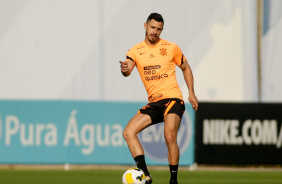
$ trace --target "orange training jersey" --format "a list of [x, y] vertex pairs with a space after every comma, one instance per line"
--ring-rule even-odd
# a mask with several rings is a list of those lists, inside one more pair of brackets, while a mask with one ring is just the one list
[[132, 47], [127, 53], [127, 59], [132, 60], [136, 65], [144, 85], [148, 94], [148, 98], [149, 102], [155, 102], [167, 98], [178, 98], [183, 100], [182, 94], [177, 82], [176, 78], [175, 69], [175, 65], [180, 66], [186, 59], [181, 50], [175, 43], [172, 43], [162, 39], [155, 45], [151, 46], [147, 45], [145, 41], [142, 42]]

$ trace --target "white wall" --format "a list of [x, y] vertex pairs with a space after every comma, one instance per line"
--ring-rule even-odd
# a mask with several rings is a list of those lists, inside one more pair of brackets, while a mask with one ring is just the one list
[[282, 81], [281, 83], [282, 75], [282, 42], [282, 1], [278, 0], [267, 0], [264, 4], [264, 14], [265, 12], [264, 19], [264, 28], [262, 42], [262, 102], [282, 102]]
[[[0, 82], [1, 86], [0, 99], [68, 99], [91, 100], [124, 101], [146, 101], [147, 95], [136, 69], [130, 77], [125, 78], [120, 74], [119, 60], [124, 60], [127, 50], [144, 39], [143, 23], [151, 12], [157, 12], [163, 15], [165, 22], [165, 27], [161, 37], [178, 44], [184, 53], [194, 73], [195, 81], [195, 91], [200, 101], [257, 101], [257, 68], [256, 37], [256, 0], [232, 0], [177, 0], [173, 1], [155, 0], [134, 1], [130, 0], [9, 0], [0, 2]], [[188, 93], [181, 72], [177, 70], [179, 82], [186, 100]], [[281, 95], [275, 94], [272, 98], [281, 100]]]

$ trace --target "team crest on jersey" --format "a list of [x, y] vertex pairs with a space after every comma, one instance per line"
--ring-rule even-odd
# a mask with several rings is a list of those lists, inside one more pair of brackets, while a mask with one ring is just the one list
[[159, 53], [164, 56], [167, 54], [167, 53], [165, 48], [160, 49], [161, 52]]

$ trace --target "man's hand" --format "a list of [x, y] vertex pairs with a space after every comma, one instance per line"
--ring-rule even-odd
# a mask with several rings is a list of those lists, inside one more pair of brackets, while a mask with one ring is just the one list
[[121, 70], [122, 71], [120, 72], [125, 73], [129, 71], [128, 62], [127, 61], [121, 62], [123, 61], [119, 61], [121, 65], [120, 64]]
[[193, 109], [197, 111], [198, 107], [198, 102], [197, 98], [194, 93], [190, 94], [189, 95], [188, 101], [189, 99], [189, 101], [192, 105]]
[[124, 76], [126, 77], [130, 75], [132, 70], [133, 70], [133, 68], [135, 64], [136, 63], [127, 60], [125, 61], [119, 61], [120, 63], [121, 71], [123, 75]]

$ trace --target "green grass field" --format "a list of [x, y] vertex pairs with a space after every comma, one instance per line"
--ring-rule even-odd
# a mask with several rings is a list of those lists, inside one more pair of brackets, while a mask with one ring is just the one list
[[[0, 184], [121, 184], [121, 178], [124, 170], [73, 170], [69, 171], [47, 170], [30, 171], [26, 170], [0, 170]], [[282, 171], [179, 171], [179, 184], [282, 184]], [[169, 171], [152, 170], [151, 173], [153, 177], [153, 184], [168, 184], [169, 178]]]

